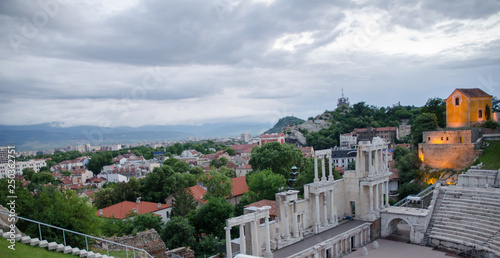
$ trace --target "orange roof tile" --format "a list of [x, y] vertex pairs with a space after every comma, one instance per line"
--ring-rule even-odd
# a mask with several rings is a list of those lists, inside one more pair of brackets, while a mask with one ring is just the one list
[[241, 195], [249, 190], [248, 185], [247, 185], [245, 176], [240, 176], [242, 177], [238, 177], [232, 178], [232, 191], [233, 197], [236, 196]]
[[[102, 217], [111, 218], [122, 219], [126, 218], [126, 215], [131, 213], [135, 207], [137, 210], [137, 214], [144, 214], [151, 213], [156, 211], [165, 209], [171, 207], [171, 205], [161, 204], [159, 209], [157, 203], [142, 201], [138, 204], [134, 202], [124, 201], [108, 207], [102, 209], [103, 214]], [[95, 215], [99, 216], [99, 211], [97, 211]]]
[[196, 186], [189, 187], [189, 189], [191, 192], [193, 197], [199, 202], [203, 204], [207, 203], [205, 202], [207, 201], [203, 199], [203, 197], [206, 193], [207, 192], [204, 188], [199, 185], [194, 185]]

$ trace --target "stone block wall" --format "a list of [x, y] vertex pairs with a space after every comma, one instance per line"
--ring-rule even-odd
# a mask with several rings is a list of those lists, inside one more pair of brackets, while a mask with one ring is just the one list
[[[122, 237], [114, 237], [106, 238], [107, 240], [135, 247], [141, 249], [145, 250], [155, 257], [166, 257], [166, 248], [165, 244], [160, 237], [158, 233], [153, 228], [144, 232], [137, 233], [136, 235], [130, 235]], [[113, 244], [109, 244], [109, 250], [118, 251], [125, 250], [125, 247], [119, 245]], [[100, 241], [93, 245], [97, 248], [105, 250], [106, 248], [106, 242]]]
[[474, 150], [474, 145], [469, 143], [470, 144], [419, 144], [419, 153], [423, 159], [423, 164], [428, 167], [439, 169], [462, 169], [469, 166], [476, 157], [476, 153]]

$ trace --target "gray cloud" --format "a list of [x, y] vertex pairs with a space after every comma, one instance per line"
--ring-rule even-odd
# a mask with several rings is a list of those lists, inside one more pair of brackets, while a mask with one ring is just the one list
[[[398, 103], [421, 106], [431, 97], [445, 97], [456, 87], [478, 87], [478, 76], [496, 76], [500, 61], [500, 5], [498, 1], [421, 1], [409, 3], [405, 1], [302, 1], [276, 0], [269, 3], [237, 0], [191, 1], [118, 1], [114, 4], [97, 1], [76, 2], [64, 1], [54, 9], [46, 9], [37, 2], [12, 0], [0, 2], [0, 100], [0, 108], [10, 111], [0, 115], [4, 124], [55, 122], [95, 125], [106, 121], [114, 126], [125, 125], [193, 123], [234, 119], [257, 121], [274, 119], [279, 114], [309, 116], [335, 107], [342, 86], [352, 103], [363, 101], [373, 105], [386, 106]], [[25, 108], [22, 103], [30, 103], [38, 108]], [[115, 112], [106, 114], [110, 105]], [[159, 109], [169, 117], [159, 116]]]

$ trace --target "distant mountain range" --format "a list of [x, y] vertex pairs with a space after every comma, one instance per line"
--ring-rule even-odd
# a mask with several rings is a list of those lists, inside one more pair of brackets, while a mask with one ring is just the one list
[[111, 127], [107, 128], [94, 126], [61, 127], [56, 124], [45, 123], [43, 124], [12, 126], [0, 125], [0, 146], [10, 145], [16, 146], [17, 151], [48, 149], [65, 147], [69, 145], [75, 145], [89, 143], [92, 145], [101, 145], [121, 143], [151, 142], [160, 141], [168, 141], [186, 139], [190, 137], [206, 138], [227, 137], [234, 137], [247, 132], [253, 135], [258, 135], [269, 128], [269, 123], [222, 123], [206, 124], [198, 126], [182, 125], [177, 125], [129, 127]]

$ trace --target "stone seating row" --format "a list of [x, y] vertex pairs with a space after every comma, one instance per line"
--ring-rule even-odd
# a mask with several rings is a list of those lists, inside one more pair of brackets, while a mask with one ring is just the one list
[[495, 209], [500, 210], [500, 204], [497, 199], [491, 200], [493, 199], [484, 200], [486, 199], [460, 199], [447, 197], [442, 199], [445, 202], [460, 202], [460, 203], [473, 205], [486, 206], [492, 209]]
[[499, 231], [499, 227], [497, 226], [492, 226], [487, 223], [474, 221], [466, 221], [457, 219], [449, 218], [446, 218], [438, 220], [437, 221], [439, 224], [444, 223], [447, 225], [449, 225], [457, 227], [463, 227], [466, 229], [473, 230], [477, 230], [479, 229], [490, 236], [495, 234], [495, 233]]
[[[484, 244], [480, 244], [461, 239], [461, 238], [454, 235], [447, 234], [443, 233], [444, 234], [431, 234], [429, 237], [431, 240], [434, 239], [440, 240], [461, 245], [470, 246], [468, 247], [476, 246], [476, 248], [484, 250], [492, 253], [496, 255], [496, 256], [500, 256], [500, 251], [495, 248], [492, 248], [491, 245]], [[460, 249], [462, 248], [457, 248]]]
[[436, 214], [438, 219], [440, 214], [441, 215], [450, 215], [456, 218], [471, 221], [482, 221], [496, 225], [500, 225], [500, 217], [496, 214], [492, 214], [486, 213], [482, 211], [477, 211], [467, 210], [463, 208], [451, 207], [443, 207], [439, 209], [439, 210]]
[[458, 227], [451, 225], [434, 225], [434, 226], [431, 232], [432, 233], [447, 232], [453, 234], [459, 235], [478, 241], [486, 242], [492, 235], [476, 230], [467, 229], [463, 227]]
[[[500, 210], [497, 210], [485, 207], [479, 207], [474, 205], [470, 205], [462, 203], [454, 202], [444, 202], [446, 203], [441, 203], [441, 207], [444, 208], [456, 208], [461, 209], [470, 210], [470, 213], [475, 212], [479, 212], [487, 214], [495, 215], [500, 213]], [[496, 216], [499, 217], [500, 219], [500, 216]]]
[[500, 197], [496, 198], [496, 196], [484, 196], [472, 195], [468, 195], [456, 194], [458, 195], [450, 194], [445, 194], [443, 199], [452, 200], [463, 200], [482, 201], [486, 202], [489, 204], [496, 204], [496, 202]]
[[[42, 248], [46, 248], [49, 250], [53, 250], [57, 252], [61, 252], [66, 254], [70, 254], [81, 257], [94, 258], [114, 258], [111, 256], [103, 255], [99, 253], [95, 253], [92, 251], [88, 251], [84, 249], [74, 248], [70, 246], [65, 246], [62, 244], [58, 244], [55, 242], [49, 242], [46, 240], [40, 240], [37, 238], [32, 238], [29, 236], [24, 236], [21, 234], [15, 234], [15, 240], [24, 244], [28, 244], [32, 246], [37, 246]], [[0, 233], [3, 238], [10, 239], [11, 237], [11, 232], [4, 232], [1, 228]]]

